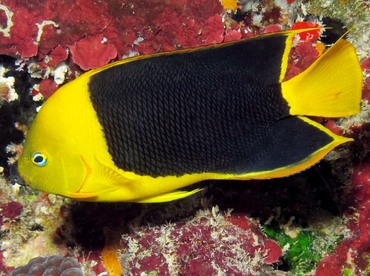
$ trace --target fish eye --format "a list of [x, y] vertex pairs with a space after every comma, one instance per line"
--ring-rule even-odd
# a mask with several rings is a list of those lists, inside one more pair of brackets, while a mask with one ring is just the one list
[[36, 152], [32, 154], [31, 160], [33, 164], [39, 167], [45, 166], [47, 162], [47, 158], [45, 154], [38, 152]]

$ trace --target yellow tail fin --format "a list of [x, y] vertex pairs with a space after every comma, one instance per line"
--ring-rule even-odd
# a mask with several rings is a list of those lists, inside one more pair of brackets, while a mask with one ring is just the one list
[[340, 39], [309, 67], [305, 71], [291, 79], [282, 83], [282, 95], [288, 103], [290, 107], [290, 114], [295, 115], [305, 115], [327, 117], [341, 117], [357, 114], [360, 110], [360, 103], [362, 91], [362, 81], [363, 77], [361, 68], [356, 53], [355, 48], [346, 40]]

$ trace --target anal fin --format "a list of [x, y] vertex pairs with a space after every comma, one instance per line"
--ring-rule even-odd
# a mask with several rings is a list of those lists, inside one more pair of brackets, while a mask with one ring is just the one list
[[250, 174], [251, 178], [260, 179], [264, 179], [288, 176], [302, 171], [314, 165], [327, 155], [330, 151], [341, 144], [352, 141], [352, 139], [336, 135], [320, 124], [312, 120], [305, 117], [293, 117], [288, 117], [276, 122], [270, 127], [268, 137], [269, 143], [266, 147], [265, 151], [262, 155], [263, 170], [256, 172]]
[[156, 196], [150, 197], [135, 201], [135, 202], [142, 203], [158, 203], [167, 202], [184, 198], [192, 195], [202, 190], [202, 188], [197, 188], [195, 189], [190, 191], [178, 190], [173, 191]]
[[67, 192], [67, 196], [72, 199], [79, 200], [90, 200], [90, 201], [97, 197], [98, 196], [94, 193], [88, 193], [72, 192]]

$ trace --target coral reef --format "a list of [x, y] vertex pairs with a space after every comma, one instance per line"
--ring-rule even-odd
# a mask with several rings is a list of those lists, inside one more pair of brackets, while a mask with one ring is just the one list
[[144, 227], [133, 229], [132, 234], [127, 234], [122, 237], [121, 261], [127, 274], [137, 274], [154, 271], [159, 275], [217, 275], [221, 273], [255, 275], [265, 270], [272, 270], [264, 265], [273, 263], [278, 260], [282, 253], [279, 247], [274, 241], [265, 239], [256, 222], [244, 216], [219, 213], [218, 208], [214, 207], [211, 211], [200, 211], [192, 220], [182, 223], [168, 224], [151, 228]]
[[[368, 1], [318, 0], [305, 1], [279, 0], [243, 1], [223, 0], [137, 1], [34, 0], [24, 1], [2, 0], [0, 4], [0, 260], [0, 275], [15, 274], [48, 267], [57, 274], [68, 263], [74, 266], [69, 275], [187, 275], [224, 273], [239, 275], [364, 275], [370, 271], [370, 175], [369, 137], [370, 129], [370, 65], [369, 30], [370, 10]], [[204, 191], [190, 198], [158, 205], [136, 204], [97, 204], [73, 202], [56, 196], [39, 193], [4, 178], [11, 179], [11, 166], [21, 151], [23, 137], [39, 105], [61, 85], [76, 77], [84, 71], [130, 56], [180, 49], [235, 40], [273, 31], [324, 25], [333, 26], [333, 30], [327, 30], [319, 43], [317, 31], [307, 37], [299, 36], [291, 52], [286, 78], [291, 78], [309, 66], [325, 50], [325, 44], [333, 43], [349, 28], [348, 39], [356, 46], [364, 72], [364, 80], [362, 112], [355, 116], [338, 120], [318, 120], [337, 133], [354, 138], [356, 142], [339, 148], [314, 168], [293, 177], [268, 181], [206, 183]]]
[[316, 226], [318, 225], [311, 226], [312, 229], [303, 229], [296, 227], [291, 227], [288, 225], [283, 225], [283, 230], [277, 225], [265, 225], [264, 230], [267, 236], [277, 241], [278, 241], [280, 247], [285, 249], [283, 258], [288, 266], [289, 271], [298, 273], [301, 272], [307, 273], [312, 271], [316, 267], [319, 262], [328, 252], [332, 252], [335, 247], [343, 238], [344, 224], [340, 222], [338, 224], [334, 224], [337, 228], [333, 232], [327, 231], [323, 231]]
[[367, 58], [367, 59], [362, 62], [362, 69], [364, 70], [365, 80], [364, 78], [363, 94], [363, 98], [367, 100], [368, 102], [370, 99], [370, 57]]
[[357, 46], [357, 53], [361, 59], [368, 57], [370, 49], [369, 43], [370, 33], [368, 26], [370, 22], [370, 7], [368, 1], [358, 0], [353, 0], [349, 1], [343, 0], [317, 0], [313, 1], [308, 1], [307, 6], [307, 12], [313, 14], [333, 18], [341, 21], [349, 28], [351, 28], [351, 32], [348, 34], [348, 38], [353, 44]]
[[55, 256], [43, 257], [37, 257], [30, 260], [27, 265], [21, 266], [13, 270], [10, 274], [10, 276], [36, 275], [49, 276], [83, 276], [83, 272], [82, 272], [80, 263], [75, 260], [76, 259], [60, 256], [62, 255], [53, 255]]
[[[369, 155], [368, 154], [360, 161], [358, 161], [354, 164], [353, 169], [352, 186], [355, 203], [352, 210], [350, 208], [345, 214], [348, 220], [346, 224], [348, 233], [345, 238], [334, 251], [332, 254], [323, 258], [317, 268], [316, 275], [339, 275], [347, 274], [348, 275], [359, 275], [363, 273], [369, 272], [370, 266], [369, 260], [370, 254], [370, 233], [369, 235], [370, 224], [370, 162]], [[366, 139], [370, 138], [366, 134]], [[365, 143], [369, 146], [368, 142]]]
[[29, 2], [3, 0], [0, 9], [4, 13], [0, 13], [3, 24], [0, 37], [0, 54], [17, 57], [27, 58], [36, 57], [35, 63], [41, 71], [40, 77], [44, 79], [50, 78], [50, 71], [70, 56], [74, 66], [72, 77], [81, 72], [75, 65], [84, 70], [95, 68], [106, 64], [117, 57], [121, 58], [138, 54], [147, 54], [160, 51], [165, 51], [222, 42], [224, 38], [223, 8], [218, 0], [196, 1], [190, 1], [186, 4], [181, 2], [169, 4], [162, 1], [132, 1], [128, 4], [124, 1], [107, 2], [95, 1], [77, 1], [72, 5], [67, 1], [45, 1], [45, 5], [38, 1], [27, 1]]
[[31, 120], [35, 112], [36, 103], [28, 96], [30, 86], [32, 82], [26, 72], [16, 71], [15, 59], [4, 56], [0, 56], [0, 140], [0, 171], [8, 172], [9, 168], [8, 163], [14, 163], [21, 146], [17, 146], [24, 140], [24, 133], [22, 130], [24, 124], [28, 124]]

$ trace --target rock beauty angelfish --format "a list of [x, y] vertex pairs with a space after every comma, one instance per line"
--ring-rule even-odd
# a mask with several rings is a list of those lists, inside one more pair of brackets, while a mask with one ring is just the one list
[[352, 115], [359, 112], [362, 86], [362, 73], [354, 47], [344, 39], [340, 39], [306, 70], [292, 79], [284, 81], [293, 36], [303, 30], [268, 34], [234, 42], [191, 49], [128, 58], [88, 72], [60, 88], [46, 101], [37, 115], [26, 137], [23, 153], [18, 162], [19, 173], [31, 187], [47, 192], [79, 200], [90, 201], [165, 202], [189, 196], [199, 190], [186, 191], [181, 189], [197, 182], [209, 179], [229, 179], [240, 180], [277, 178], [297, 173], [315, 164], [335, 147], [352, 139], [338, 136], [318, 123], [304, 116], [339, 117]]

